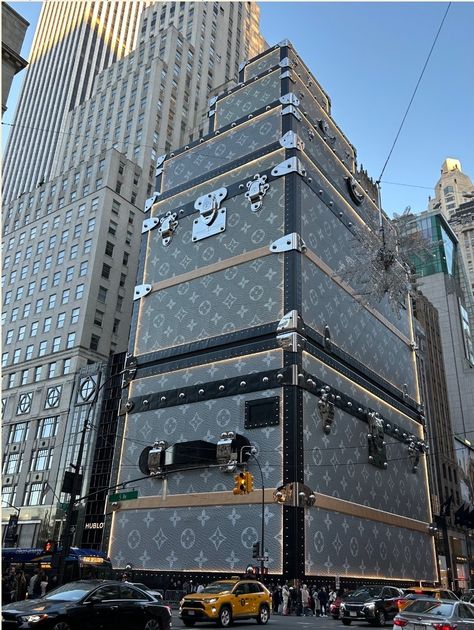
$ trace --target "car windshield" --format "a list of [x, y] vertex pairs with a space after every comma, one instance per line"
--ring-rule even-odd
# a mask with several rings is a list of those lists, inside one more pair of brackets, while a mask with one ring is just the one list
[[212, 594], [224, 592], [226, 591], [230, 591], [233, 586], [233, 583], [225, 582], [214, 582], [203, 589], [202, 593], [208, 593]]
[[356, 590], [346, 597], [349, 599], [357, 599], [365, 597], [379, 597], [381, 593], [381, 589], [378, 587], [363, 587], [365, 588], [360, 588]]
[[92, 590], [90, 585], [78, 583], [68, 583], [53, 590], [45, 596], [45, 599], [56, 601], [78, 601]]
[[447, 603], [431, 600], [418, 600], [413, 601], [405, 610], [407, 613], [414, 614], [424, 614], [445, 617], [450, 617], [453, 611], [454, 603]]

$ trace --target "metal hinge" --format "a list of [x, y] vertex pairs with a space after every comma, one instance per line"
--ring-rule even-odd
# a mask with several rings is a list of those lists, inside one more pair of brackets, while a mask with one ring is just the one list
[[247, 62], [249, 61], [246, 60], [242, 61], [239, 65], [239, 72], [243, 70], [246, 66], [249, 63]]
[[294, 83], [296, 82], [290, 70], [286, 70], [280, 75], [280, 79], [283, 79], [288, 78], [294, 82]]
[[160, 195], [160, 193], [156, 191], [155, 191], [152, 196], [147, 199], [145, 203], [144, 210], [144, 212], [148, 212], [157, 201]]
[[297, 329], [298, 325], [298, 310], [292, 310], [285, 314], [278, 324], [277, 328], [277, 332], [279, 332], [290, 329]]
[[295, 63], [288, 57], [286, 57], [279, 62], [279, 66], [282, 68], [291, 68], [295, 66]]
[[295, 172], [304, 177], [306, 176], [306, 171], [301, 161], [298, 157], [294, 156], [282, 162], [273, 168], [270, 174], [275, 177], [282, 176], [290, 173]]
[[266, 175], [260, 176], [260, 174], [256, 174], [253, 179], [247, 182], [246, 186], [248, 190], [245, 194], [245, 198], [249, 200], [251, 204], [251, 208], [252, 212], [256, 212], [261, 209], [262, 205], [262, 200], [269, 188], [269, 184], [266, 183], [268, 178]]
[[305, 147], [305, 144], [294, 131], [289, 131], [280, 138], [279, 142], [282, 147], [288, 149], [297, 149], [303, 151]]
[[304, 348], [304, 338], [296, 332], [290, 332], [277, 335], [276, 340], [280, 348], [292, 352], [297, 352]]
[[278, 239], [271, 243], [269, 248], [272, 253], [277, 253], [289, 251], [294, 250], [301, 252], [305, 252], [307, 248], [303, 240], [299, 234], [295, 232], [295, 233], [288, 234]]
[[210, 118], [215, 115], [216, 111], [215, 109], [211, 109], [213, 110], [209, 110], [208, 115], [209, 119]]
[[210, 110], [218, 100], [218, 96], [214, 96], [208, 100], [208, 106]]
[[139, 285], [135, 286], [134, 293], [134, 297], [133, 299], [134, 301], [142, 298], [150, 293], [152, 289], [152, 285], [150, 284], [141, 284], [143, 285]]
[[223, 187], [200, 197], [195, 201], [194, 208], [200, 212], [200, 216], [194, 220], [193, 225], [192, 241], [195, 242], [206, 238], [225, 230], [226, 222], [226, 208], [220, 208], [220, 205], [227, 195], [227, 188]]
[[277, 47], [286, 47], [291, 46], [291, 43], [289, 39], [282, 39], [277, 45]]
[[152, 230], [159, 225], [160, 221], [158, 217], [151, 217], [149, 218], [144, 220], [142, 224], [142, 228], [141, 233], [143, 234], [148, 232]]
[[284, 95], [279, 98], [280, 103], [284, 105], [293, 105], [297, 108], [300, 104], [300, 101], [296, 94], [290, 92]]
[[281, 115], [283, 116], [289, 114], [293, 115], [297, 120], [301, 121], [302, 119], [301, 115], [298, 110], [298, 109], [293, 106], [294, 105], [289, 105], [281, 110]]
[[155, 177], [159, 176], [163, 172], [163, 168], [162, 167], [167, 156], [167, 154], [163, 154], [157, 158], [155, 172]]

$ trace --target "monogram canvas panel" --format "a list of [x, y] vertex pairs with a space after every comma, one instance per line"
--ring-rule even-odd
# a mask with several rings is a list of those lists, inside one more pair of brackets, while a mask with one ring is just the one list
[[409, 346], [396, 336], [384, 325], [359, 304], [307, 258], [302, 257], [303, 297], [303, 321], [322, 334], [325, 326], [329, 326], [332, 340], [337, 346], [402, 391], [406, 390], [409, 396], [416, 400], [416, 392], [413, 356], [413, 352]]
[[279, 368], [283, 365], [283, 353], [280, 349], [273, 350], [240, 356], [236, 358], [228, 359], [172, 371], [132, 381], [129, 390], [129, 398], [140, 396], [153, 393], [212, 382], [233, 377], [242, 376]]
[[[354, 258], [354, 249], [360, 250], [365, 246], [345, 226], [339, 218], [335, 216], [321, 199], [307, 185], [302, 185], [301, 219], [302, 223], [302, 236], [307, 246], [333, 270], [334, 274], [338, 276], [353, 288], [355, 294], [363, 300], [366, 293], [372, 288], [370, 261], [367, 258], [367, 275], [350, 273], [354, 264], [361, 262]], [[387, 295], [377, 303], [370, 302], [376, 309], [409, 339], [410, 333], [408, 313], [404, 307], [397, 309], [392, 306]], [[358, 225], [358, 231], [368, 231], [365, 227]], [[316, 187], [321, 184], [316, 174]]]
[[308, 88], [313, 96], [328, 113], [330, 113], [330, 104], [327, 97], [314, 77], [298, 56], [294, 50], [290, 49], [289, 54], [290, 66], [300, 79], [303, 84]]
[[141, 354], [255, 327], [281, 319], [283, 315], [283, 254], [273, 255], [205, 276], [189, 282], [151, 293], [141, 300], [134, 354]]
[[330, 386], [341, 391], [357, 400], [366, 408], [376, 411], [385, 419], [391, 423], [399, 425], [406, 432], [415, 435], [418, 439], [423, 439], [424, 435], [422, 426], [413, 420], [362, 387], [358, 385], [332, 368], [326, 365], [307, 352], [303, 352], [302, 357], [302, 366], [306, 371], [322, 380]]
[[280, 138], [282, 125], [281, 108], [277, 108], [270, 112], [265, 113], [226, 132], [212, 138], [173, 158], [169, 159], [164, 163], [162, 181], [162, 190], [168, 191], [175, 187], [180, 186], [207, 173], [217, 169], [223, 168], [228, 164], [275, 142]]
[[305, 558], [307, 575], [319, 575], [387, 579], [437, 581], [437, 573], [433, 537], [422, 533], [390, 525], [318, 509], [312, 508], [306, 510], [306, 543]]
[[[334, 203], [344, 206], [344, 202], [339, 197], [340, 194], [353, 209], [369, 226], [373, 230], [378, 234], [379, 224], [379, 212], [377, 207], [369, 198], [367, 194], [364, 194], [364, 199], [360, 205], [356, 205], [352, 199], [349, 192], [346, 178], [352, 175], [350, 172], [346, 172], [342, 167], [339, 159], [327, 144], [305, 124], [301, 124], [299, 133], [305, 144], [305, 154], [309, 156], [316, 166], [332, 184], [332, 187], [325, 183], [321, 186], [328, 194], [334, 197]], [[337, 190], [333, 191], [333, 187]]]
[[271, 182], [270, 186], [263, 200], [262, 208], [257, 212], [251, 212], [250, 203], [243, 194], [222, 201], [221, 208], [226, 208], [226, 230], [213, 236], [196, 242], [192, 241], [193, 223], [199, 213], [195, 213], [180, 219], [169, 246], [163, 246], [162, 238], [156, 229], [150, 233], [144, 277], [144, 283], [158, 282], [250, 251], [269, 245], [284, 234], [285, 184], [284, 177]]
[[[196, 185], [156, 203], [152, 207], [150, 215], [154, 217], [159, 217], [163, 216], [168, 212], [178, 212], [183, 205], [196, 201], [199, 197], [207, 194], [222, 187], [228, 187], [232, 184], [248, 180], [252, 180], [255, 174], [272, 168], [284, 160], [285, 151], [281, 149], [263, 157], [253, 160], [249, 160], [245, 164], [231, 170], [221, 175], [208, 180], [201, 184]], [[149, 243], [149, 247], [153, 247], [153, 243]], [[147, 256], [151, 253], [147, 249]]]
[[278, 67], [278, 69], [246, 86], [239, 89], [216, 103], [216, 128], [221, 128], [252, 113], [257, 110], [278, 100], [281, 94], [281, 71]]
[[280, 48], [278, 47], [267, 54], [254, 61], [247, 64], [244, 71], [245, 81], [257, 76], [269, 69], [274, 67], [278, 65], [280, 60]]
[[[115, 514], [109, 553], [115, 568], [123, 568], [131, 562], [135, 570], [141, 569], [171, 571], [235, 572], [244, 573], [248, 565], [256, 562], [252, 558], [252, 545], [261, 539], [261, 505], [256, 504], [229, 506], [125, 511]], [[267, 564], [270, 572], [282, 573], [282, 508], [275, 504], [264, 505], [265, 543], [269, 558]]]
[[[233, 431], [247, 437], [257, 449], [257, 454], [263, 473], [266, 487], [276, 487], [281, 483], [282, 467], [282, 425], [247, 430], [244, 425], [245, 415], [245, 401], [265, 398], [272, 396], [282, 396], [282, 389], [273, 389], [177, 406], [127, 415], [124, 431], [120, 476], [119, 481], [128, 481], [143, 476], [138, 466], [138, 459], [142, 450], [156, 441], [164, 440], [170, 444], [187, 441], [200, 440], [217, 443], [223, 431]], [[160, 496], [165, 492], [169, 494], [191, 494], [195, 492], [205, 492], [232, 491], [234, 484], [233, 474], [220, 471], [219, 468], [206, 467], [201, 470], [171, 473], [166, 481], [155, 478], [146, 479], [135, 484], [139, 491], [139, 496]], [[256, 463], [249, 459], [248, 468], [255, 476], [255, 488], [259, 487], [259, 472]], [[280, 399], [280, 411], [283, 404]]]
[[418, 471], [413, 473], [407, 445], [388, 435], [385, 436], [386, 444], [387, 466], [385, 470], [372, 466], [368, 460], [368, 424], [336, 407], [334, 419], [329, 434], [324, 433], [322, 420], [317, 403], [319, 398], [308, 392], [304, 392], [304, 449], [305, 483], [315, 491], [381, 510], [428, 522], [431, 518], [427, 480], [424, 461], [420, 462]]

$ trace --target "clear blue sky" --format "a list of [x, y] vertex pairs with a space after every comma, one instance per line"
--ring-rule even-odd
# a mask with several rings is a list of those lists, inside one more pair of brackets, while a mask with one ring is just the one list
[[[447, 5], [443, 2], [356, 3], [332, 2], [261, 2], [261, 29], [270, 46], [288, 38], [332, 99], [332, 114], [358, 151], [358, 158], [374, 179], [378, 178]], [[442, 31], [394, 152], [382, 181], [432, 188], [438, 179], [441, 165], [446, 156], [461, 159], [463, 171], [474, 179], [474, 30], [474, 2], [453, 2]], [[410, 205], [415, 213], [425, 209], [430, 190], [384, 183], [382, 187], [382, 199], [385, 210], [391, 214]], [[35, 2], [11, 3], [14, 8], [31, 22], [23, 53], [27, 56], [41, 5]], [[4, 122], [11, 122], [15, 106], [15, 94], [11, 94]], [[16, 80], [21, 82], [24, 72]]]

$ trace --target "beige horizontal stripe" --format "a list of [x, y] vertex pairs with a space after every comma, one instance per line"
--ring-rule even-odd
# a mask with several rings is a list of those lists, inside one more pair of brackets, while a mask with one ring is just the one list
[[[160, 496], [143, 497], [127, 501], [123, 501], [115, 511], [124, 511], [140, 509], [147, 509], [193, 507], [209, 507], [225, 505], [260, 505], [262, 500], [261, 489], [246, 495], [233, 495], [231, 490], [224, 492], [217, 492], [169, 495], [164, 498]], [[428, 523], [351, 502], [315, 492], [315, 507], [373, 521], [427, 533]], [[264, 498], [265, 504], [271, 504], [275, 503], [273, 498], [274, 488], [266, 488]], [[106, 507], [108, 512], [112, 511], [109, 502]]]
[[268, 246], [266, 246], [249, 252], [202, 267], [196, 269], [189, 272], [172, 277], [162, 281], [158, 282], [152, 284], [152, 292], [162, 290], [183, 283], [191, 281], [209, 274], [215, 273], [220, 271], [252, 261], [266, 256], [272, 254]]
[[337, 512], [347, 515], [379, 522], [390, 525], [406, 528], [412, 530], [428, 533], [428, 524], [422, 521], [417, 520], [369, 507], [326, 495], [317, 493], [316, 496], [315, 506], [319, 508]]
[[304, 254], [317, 266], [366, 310], [370, 313], [394, 334], [402, 340], [406, 345], [411, 346], [410, 340], [406, 337], [388, 320], [381, 314], [369, 305], [364, 303], [347, 283], [334, 273], [332, 269], [314, 253], [311, 250], [307, 249]]

